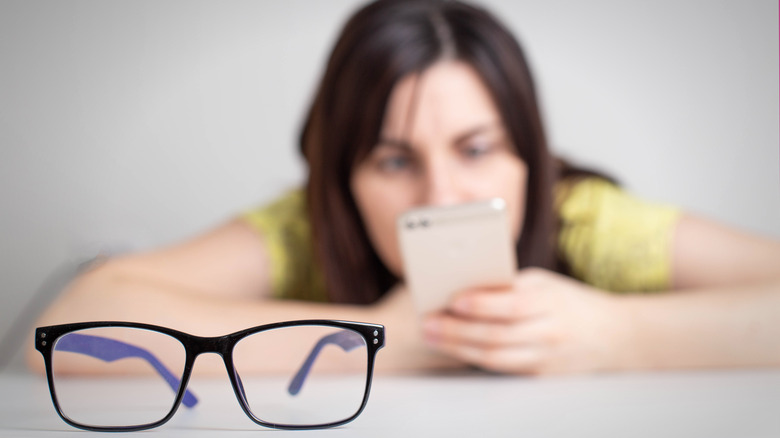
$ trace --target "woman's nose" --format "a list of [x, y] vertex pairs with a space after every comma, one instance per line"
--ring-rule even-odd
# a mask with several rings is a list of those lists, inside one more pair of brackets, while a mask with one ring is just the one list
[[465, 201], [459, 188], [460, 184], [457, 172], [445, 163], [439, 162], [435, 163], [429, 163], [424, 170], [423, 183], [423, 192], [422, 201], [423, 205], [448, 205], [460, 203]]

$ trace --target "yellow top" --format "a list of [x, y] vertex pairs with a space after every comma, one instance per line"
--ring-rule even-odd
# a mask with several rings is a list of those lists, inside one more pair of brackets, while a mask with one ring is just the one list
[[[671, 270], [671, 247], [673, 231], [679, 213], [676, 208], [642, 201], [603, 179], [587, 178], [569, 186], [563, 185], [556, 190], [558, 210], [562, 225], [558, 237], [558, 249], [564, 260], [568, 263], [574, 277], [597, 288], [615, 292], [638, 291], [658, 291], [670, 288]], [[296, 189], [266, 206], [246, 212], [242, 217], [263, 235], [271, 263], [272, 288], [276, 297], [312, 301], [328, 301], [322, 274], [314, 261], [309, 221], [305, 212], [304, 192]]]
[[568, 263], [574, 277], [600, 289], [616, 292], [660, 291], [671, 287], [671, 265], [673, 232], [680, 212], [671, 206], [650, 203], [632, 196], [611, 183], [599, 178], [589, 178], [576, 183], [568, 189], [559, 189], [557, 193], [561, 226], [558, 237], [558, 249]]

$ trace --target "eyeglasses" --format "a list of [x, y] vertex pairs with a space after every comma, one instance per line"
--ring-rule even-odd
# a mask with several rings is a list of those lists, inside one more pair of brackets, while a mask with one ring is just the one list
[[58, 414], [67, 423], [78, 428], [97, 431], [136, 431], [159, 426], [171, 419], [181, 402], [189, 409], [198, 403], [197, 397], [187, 386], [196, 356], [211, 351], [222, 356], [235, 394], [244, 412], [256, 423], [268, 427], [286, 429], [326, 428], [344, 424], [356, 418], [365, 407], [370, 389], [376, 352], [384, 346], [384, 326], [375, 324], [326, 320], [303, 320], [262, 325], [219, 337], [201, 337], [154, 325], [126, 322], [86, 322], [36, 328], [35, 347], [43, 354], [51, 397]]

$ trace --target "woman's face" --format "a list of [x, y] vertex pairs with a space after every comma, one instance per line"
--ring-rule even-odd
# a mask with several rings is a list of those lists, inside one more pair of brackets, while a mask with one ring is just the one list
[[373, 246], [384, 263], [396, 276], [403, 277], [402, 263], [396, 234], [396, 218], [408, 209], [419, 206], [446, 205], [497, 197], [506, 200], [514, 238], [518, 239], [524, 214], [527, 173], [526, 164], [516, 154], [499, 112], [487, 89], [474, 69], [466, 63], [442, 60], [418, 75], [411, 75], [399, 81], [390, 96], [378, 143], [363, 162], [355, 168], [351, 177], [351, 190]]

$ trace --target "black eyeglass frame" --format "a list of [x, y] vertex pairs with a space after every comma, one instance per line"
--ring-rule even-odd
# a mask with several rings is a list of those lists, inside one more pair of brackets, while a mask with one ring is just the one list
[[[330, 428], [351, 422], [362, 413], [367, 403], [371, 386], [376, 353], [384, 346], [385, 336], [384, 325], [359, 322], [317, 319], [280, 322], [253, 327], [223, 336], [211, 337], [200, 337], [165, 327], [150, 324], [118, 321], [83, 322], [40, 327], [35, 330], [35, 348], [43, 355], [50, 394], [57, 413], [67, 424], [80, 429], [95, 431], [127, 432], [150, 429], [160, 426], [170, 420], [182, 403], [196, 358], [202, 353], [217, 353], [223, 358], [232, 387], [242, 409], [250, 419], [259, 425], [272, 428], [293, 430]], [[240, 379], [234, 366], [232, 355], [234, 346], [245, 337], [261, 332], [281, 328], [309, 325], [325, 326], [351, 330], [361, 335], [365, 342], [367, 353], [367, 366], [365, 390], [359, 409], [351, 416], [343, 420], [323, 424], [303, 425], [291, 425], [266, 422], [255, 416], [251, 411], [241, 388]], [[163, 333], [176, 339], [184, 346], [186, 357], [180, 385], [170, 412], [159, 421], [140, 425], [128, 426], [96, 426], [81, 424], [72, 420], [63, 413], [56, 396], [52, 364], [52, 352], [58, 338], [71, 332], [87, 329], [106, 327], [121, 327], [141, 329]]]

